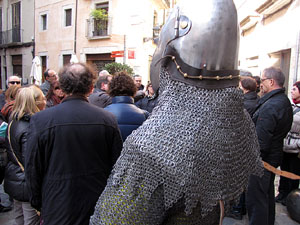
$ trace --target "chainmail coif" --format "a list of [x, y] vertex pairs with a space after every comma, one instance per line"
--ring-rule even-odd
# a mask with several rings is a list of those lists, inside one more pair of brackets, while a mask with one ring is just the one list
[[246, 188], [250, 174], [261, 175], [263, 166], [259, 156], [259, 146], [254, 126], [249, 115], [243, 110], [243, 94], [238, 88], [230, 88], [214, 90], [202, 89], [169, 79], [169, 73], [164, 69], [160, 75], [161, 85], [160, 98], [150, 117], [136, 130], [125, 141], [121, 155], [115, 165], [106, 187], [96, 205], [94, 214], [91, 218], [91, 224], [200, 224], [218, 224], [219, 214], [219, 200], [227, 201], [237, 199]]

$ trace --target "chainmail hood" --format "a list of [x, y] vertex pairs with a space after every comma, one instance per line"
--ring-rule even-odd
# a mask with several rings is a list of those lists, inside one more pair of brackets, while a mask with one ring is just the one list
[[[250, 117], [243, 108], [243, 96], [241, 91], [236, 87], [213, 90], [209, 90], [200, 88], [169, 79], [169, 74], [164, 68], [160, 75], [160, 94], [158, 105], [154, 108], [150, 117], [126, 139], [121, 155], [115, 165], [105, 190], [98, 201], [92, 220], [96, 221], [101, 218], [113, 217], [113, 211], [111, 204], [107, 204], [107, 200], [117, 198], [125, 204], [135, 204], [139, 197], [148, 201], [159, 186], [161, 189], [162, 207], [166, 211], [172, 208], [179, 200], [183, 200], [185, 214], [190, 215], [196, 206], [200, 205], [201, 216], [206, 217], [216, 206], [221, 199], [225, 201], [237, 199], [246, 188], [250, 174], [261, 175], [263, 166], [259, 154], [259, 146], [254, 125]], [[137, 189], [142, 195], [134, 193]], [[131, 201], [125, 201], [130, 195]], [[133, 210], [130, 205], [127, 210]]]

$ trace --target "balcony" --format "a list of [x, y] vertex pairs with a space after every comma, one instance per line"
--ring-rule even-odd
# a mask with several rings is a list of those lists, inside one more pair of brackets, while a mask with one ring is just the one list
[[87, 26], [86, 37], [89, 39], [101, 39], [110, 38], [111, 32], [111, 18], [108, 18], [108, 20], [96, 20], [92, 18], [91, 18], [87, 20]]
[[256, 12], [260, 14], [267, 15], [273, 14], [274, 13], [286, 6], [292, 3], [293, 0], [267, 0], [256, 9]]
[[9, 46], [14, 45], [18, 45], [22, 43], [22, 34], [23, 30], [19, 28], [15, 28], [10, 30], [5, 31], [1, 31], [0, 34], [0, 46], [6, 45]]

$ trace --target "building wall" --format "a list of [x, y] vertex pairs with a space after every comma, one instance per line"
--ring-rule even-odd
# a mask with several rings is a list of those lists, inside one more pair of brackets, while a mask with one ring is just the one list
[[22, 55], [22, 74], [18, 74], [23, 77], [23, 83], [28, 83], [31, 69], [31, 65], [33, 57], [32, 53], [33, 53], [34, 27], [34, 0], [28, 0], [24, 1], [16, 0], [4, 0], [0, 2], [0, 6], [2, 9], [2, 32], [6, 32], [12, 29], [12, 4], [17, 2], [21, 2], [21, 19], [20, 23], [21, 29], [21, 41], [17, 43], [8, 43], [0, 45], [1, 69], [1, 81], [2, 89], [5, 89], [5, 85], [7, 77], [13, 75], [12, 56], [15, 55]]
[[[38, 25], [35, 30], [36, 42], [36, 55], [47, 55], [48, 59], [48, 67], [58, 70], [62, 65], [62, 54], [68, 53], [72, 54], [76, 52], [77, 58], [82, 62], [86, 62], [88, 55], [97, 54], [109, 54], [113, 51], [130, 50], [135, 51], [135, 59], [122, 58], [115, 58], [116, 62], [129, 64], [134, 70], [134, 72], [143, 76], [143, 83], [146, 84], [149, 76], [149, 57], [153, 54], [155, 47], [150, 39], [153, 34], [153, 23], [154, 9], [158, 14], [158, 20], [163, 24], [163, 7], [165, 7], [162, 1], [154, 0], [130, 0], [126, 1], [122, 0], [100, 0], [78, 1], [76, 43], [76, 49], [74, 48], [75, 30], [74, 22], [72, 27], [64, 28], [61, 24], [63, 16], [63, 12], [62, 8], [66, 5], [72, 5], [74, 17], [73, 18], [75, 23], [75, 13], [76, 3], [72, 0], [49, 0], [51, 1], [36, 0], [35, 23], [39, 24], [40, 16], [44, 13], [48, 13], [48, 22], [49, 26], [47, 31], [42, 31], [38, 29]], [[91, 19], [90, 14], [97, 3], [109, 2], [109, 29], [110, 33], [109, 37], [95, 38], [88, 37], [88, 20]]]
[[[40, 0], [36, 0], [35, 11], [35, 36], [36, 46], [35, 51], [36, 55], [41, 56], [47, 56], [47, 67], [52, 69], [57, 70], [62, 66], [62, 54], [72, 54], [74, 46], [74, 34], [75, 30], [74, 26], [75, 18], [75, 4], [73, 0], [50, 0], [46, 1]], [[64, 11], [66, 8], [72, 8], [72, 26], [64, 27]], [[47, 29], [42, 31], [42, 15], [47, 14]]]
[[269, 15], [259, 14], [253, 10], [265, 1], [248, 0], [241, 6], [237, 4], [240, 22], [248, 15], [255, 15], [257, 23], [250, 28], [243, 31], [243, 25], [241, 28], [242, 34], [240, 44], [240, 52], [239, 56], [241, 69], [248, 69], [255, 75], [260, 75], [263, 69], [270, 66], [275, 66], [279, 67], [284, 71], [286, 78], [285, 86], [287, 90], [285, 91], [289, 94], [293, 83], [297, 80], [300, 80], [299, 72], [299, 33], [298, 22], [300, 18], [300, 1], [297, 0], [281, 8]]

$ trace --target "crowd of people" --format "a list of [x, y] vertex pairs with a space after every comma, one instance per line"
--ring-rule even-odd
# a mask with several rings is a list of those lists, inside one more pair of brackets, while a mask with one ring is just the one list
[[[97, 200], [103, 191], [114, 165], [121, 154], [123, 143], [131, 133], [144, 123], [153, 111], [159, 100], [158, 92], [155, 92], [150, 81], [144, 89], [139, 75], [132, 77], [124, 72], [120, 72], [113, 75], [104, 70], [97, 74], [85, 64], [78, 63], [64, 67], [57, 76], [55, 70], [47, 69], [44, 74], [45, 81], [41, 86], [33, 85], [21, 86], [21, 79], [17, 76], [10, 76], [7, 81], [7, 90], [0, 95], [1, 109], [1, 123], [7, 124], [5, 136], [0, 136], [0, 147], [7, 149], [8, 161], [5, 167], [1, 166], [0, 183], [4, 178], [4, 189], [13, 202], [15, 224], [88, 224], [94, 211]], [[284, 83], [284, 74], [277, 68], [271, 67], [264, 70], [259, 81], [250, 74], [242, 75], [239, 85], [244, 95], [244, 106], [255, 124], [262, 160], [276, 167], [280, 166], [284, 170], [300, 175], [299, 141], [300, 137], [300, 81], [294, 84], [291, 93], [293, 107], [285, 94]], [[251, 175], [248, 190], [241, 195], [239, 204], [234, 206], [229, 216], [240, 219], [248, 212], [250, 224], [260, 225], [275, 224], [275, 200], [285, 205], [285, 200], [290, 192], [299, 187], [299, 181], [293, 181], [284, 177], [280, 177], [279, 195], [274, 199], [274, 174], [265, 169], [262, 177]], [[6, 212], [12, 208], [0, 205], [0, 212]], [[135, 99], [138, 92], [142, 97]]]
[[[15, 224], [38, 224], [42, 222], [46, 224], [63, 224], [65, 220], [70, 224], [86, 224], [93, 211], [97, 199], [104, 188], [111, 170], [121, 151], [123, 141], [148, 118], [149, 112], [142, 108], [135, 105], [134, 98], [142, 82], [137, 82], [125, 72], [118, 73], [113, 76], [106, 71], [101, 71], [98, 76], [92, 69], [83, 64], [76, 64], [63, 68], [58, 75], [51, 69], [46, 70], [44, 74], [45, 81], [40, 87], [36, 85], [21, 85], [21, 78], [15, 75], [8, 77], [7, 90], [0, 95], [1, 103], [1, 122], [6, 124], [6, 135], [0, 138], [1, 147], [7, 150], [8, 163], [1, 167], [1, 184], [4, 179], [4, 190], [10, 197], [14, 210]], [[10, 211], [13, 207], [0, 205], [0, 212]], [[151, 107], [144, 103], [144, 108], [152, 110], [156, 106], [152, 102]], [[75, 211], [83, 217], [73, 217]], [[41, 112], [37, 117], [33, 117], [34, 113]], [[153, 95], [145, 91], [144, 96]], [[39, 211], [43, 211], [41, 219]], [[87, 195], [80, 195], [87, 192]]]

